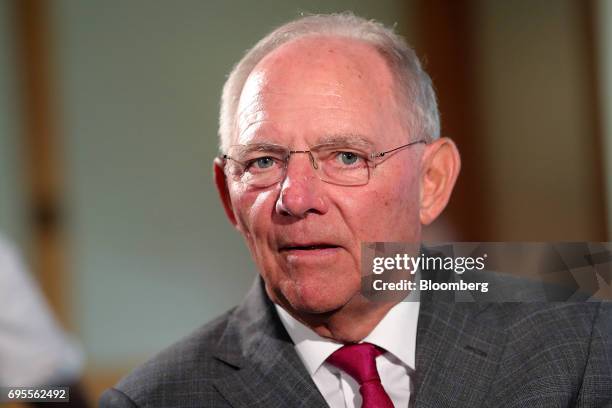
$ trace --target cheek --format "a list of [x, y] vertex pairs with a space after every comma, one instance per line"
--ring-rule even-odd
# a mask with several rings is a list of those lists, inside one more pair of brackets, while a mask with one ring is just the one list
[[417, 178], [413, 176], [404, 178], [402, 183], [388, 181], [398, 179], [397, 175], [379, 174], [376, 182], [359, 193], [359, 200], [346, 198], [344, 207], [352, 229], [359, 242], [409, 242], [418, 241], [420, 233], [418, 185]]
[[387, 228], [392, 230], [395, 241], [412, 242], [416, 242], [420, 241], [420, 233], [421, 229], [420, 218], [420, 209], [419, 186], [418, 178], [413, 175], [404, 178], [405, 182], [396, 186], [391, 192], [386, 203], [386, 209], [391, 216], [386, 219], [392, 223]]
[[272, 220], [270, 215], [273, 210], [275, 202], [275, 198], [278, 194], [276, 190], [252, 191], [239, 185], [230, 189], [230, 194], [233, 207], [237, 218], [238, 228], [245, 236], [249, 240], [258, 235], [262, 234], [271, 227], [265, 224]]

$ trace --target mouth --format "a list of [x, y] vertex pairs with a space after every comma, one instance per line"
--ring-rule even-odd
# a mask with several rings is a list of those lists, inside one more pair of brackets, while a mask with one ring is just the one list
[[283, 257], [285, 261], [295, 266], [299, 265], [304, 266], [315, 266], [320, 267], [329, 265], [338, 262], [342, 251], [342, 247], [328, 242], [314, 241], [309, 242], [285, 242], [279, 248], [279, 255]]
[[341, 248], [339, 246], [331, 244], [321, 243], [323, 244], [295, 244], [285, 245], [280, 248], [280, 252], [301, 251], [316, 251]]

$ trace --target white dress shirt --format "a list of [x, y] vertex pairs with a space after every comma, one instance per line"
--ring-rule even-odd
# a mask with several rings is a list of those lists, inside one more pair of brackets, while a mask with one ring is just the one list
[[[418, 294], [413, 291], [406, 300], [394, 306], [362, 342], [372, 343], [388, 351], [376, 359], [377, 368], [384, 388], [396, 407], [408, 407], [411, 389], [410, 374], [415, 370], [416, 338], [417, 324], [420, 302], [408, 301]], [[344, 345], [322, 337], [294, 318], [280, 306], [274, 305], [284, 326], [294, 343], [296, 351], [328, 405], [333, 408], [356, 408], [361, 407], [362, 398], [359, 392], [359, 385], [353, 378], [338, 368], [326, 362], [327, 357]]]

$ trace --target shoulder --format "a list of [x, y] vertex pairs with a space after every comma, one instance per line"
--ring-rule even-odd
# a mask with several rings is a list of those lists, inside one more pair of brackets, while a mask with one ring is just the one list
[[279, 331], [283, 329], [271, 303], [267, 297], [261, 279], [256, 277], [254, 284], [242, 303], [161, 352], [120, 381], [115, 387], [105, 392], [100, 399], [100, 406], [104, 408], [113, 407], [152, 407], [223, 406], [228, 406], [226, 401], [215, 385], [236, 375], [240, 369], [252, 363], [248, 357], [260, 352], [259, 344], [266, 339], [280, 339]]
[[602, 313], [609, 309], [610, 303], [604, 302], [535, 302], [513, 303], [509, 302], [498, 305], [498, 311], [506, 323], [508, 332], [533, 333], [540, 333], [545, 332], [550, 336], [558, 335], [565, 338], [572, 337], [591, 337], [595, 324]]
[[[232, 309], [164, 350], [126, 376], [113, 388], [105, 392], [101, 397], [100, 406], [105, 407], [126, 406], [137, 406], [141, 407], [150, 406], [176, 406], [177, 402], [176, 395], [183, 393], [187, 395], [197, 390], [200, 394], [213, 393], [212, 380], [232, 371], [232, 367], [214, 358], [214, 353], [231, 317]], [[232, 347], [226, 343], [225, 347]]]
[[545, 394], [558, 399], [574, 400], [579, 397], [586, 401], [598, 401], [593, 404], [585, 404], [585, 406], [603, 406], [603, 401], [610, 402], [609, 398], [612, 394], [612, 305], [608, 302], [553, 302], [545, 303], [502, 304], [497, 306], [505, 325], [505, 347], [500, 361], [501, 365], [495, 380], [497, 394], [495, 400], [513, 400], [524, 394], [526, 390], [538, 390], [541, 394], [538, 398], [545, 398]]
[[587, 364], [591, 361], [600, 360], [599, 362], [606, 365], [606, 370], [612, 369], [610, 357], [599, 360], [603, 354], [612, 352], [609, 333], [610, 323], [611, 318], [610, 303], [602, 302], [551, 302], [549, 303], [524, 303], [516, 304], [508, 303], [498, 305], [498, 312], [502, 314], [505, 327], [506, 346], [502, 362], [509, 369], [505, 372], [511, 372], [515, 369], [519, 372], [553, 372], [560, 377], [572, 378], [571, 382], [577, 385], [581, 383]]
[[[493, 329], [501, 335], [505, 344], [505, 351], [511, 361], [524, 362], [535, 359], [527, 359], [528, 356], [561, 354], [587, 357], [594, 339], [610, 341], [612, 323], [612, 302], [586, 302], [514, 302], [492, 303], [456, 303], [455, 309], [462, 310], [461, 315], [470, 316], [466, 323]], [[518, 358], [519, 354], [526, 358]]]

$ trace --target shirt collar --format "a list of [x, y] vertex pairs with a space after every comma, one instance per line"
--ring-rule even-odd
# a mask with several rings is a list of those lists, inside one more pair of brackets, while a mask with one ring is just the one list
[[343, 346], [342, 344], [320, 336], [311, 329], [300, 322], [292, 316], [280, 306], [275, 304], [276, 309], [280, 319], [291, 338], [295, 346], [296, 351], [311, 376], [312, 376], [331, 354]]
[[417, 325], [420, 303], [412, 298], [415, 292], [412, 292], [405, 300], [400, 302], [393, 307], [363, 341], [379, 346], [396, 357], [405, 365], [414, 370], [415, 366], [416, 342]]
[[[416, 340], [417, 323], [420, 303], [414, 299], [419, 295], [413, 291], [402, 301], [393, 306], [385, 316], [372, 331], [362, 342], [369, 342], [382, 348], [394, 355], [405, 365], [413, 369], [415, 368]], [[296, 352], [306, 367], [310, 375], [313, 375], [332, 353], [344, 345], [320, 336], [311, 329], [297, 320], [281, 307], [275, 304], [276, 310], [282, 323], [295, 345]]]

